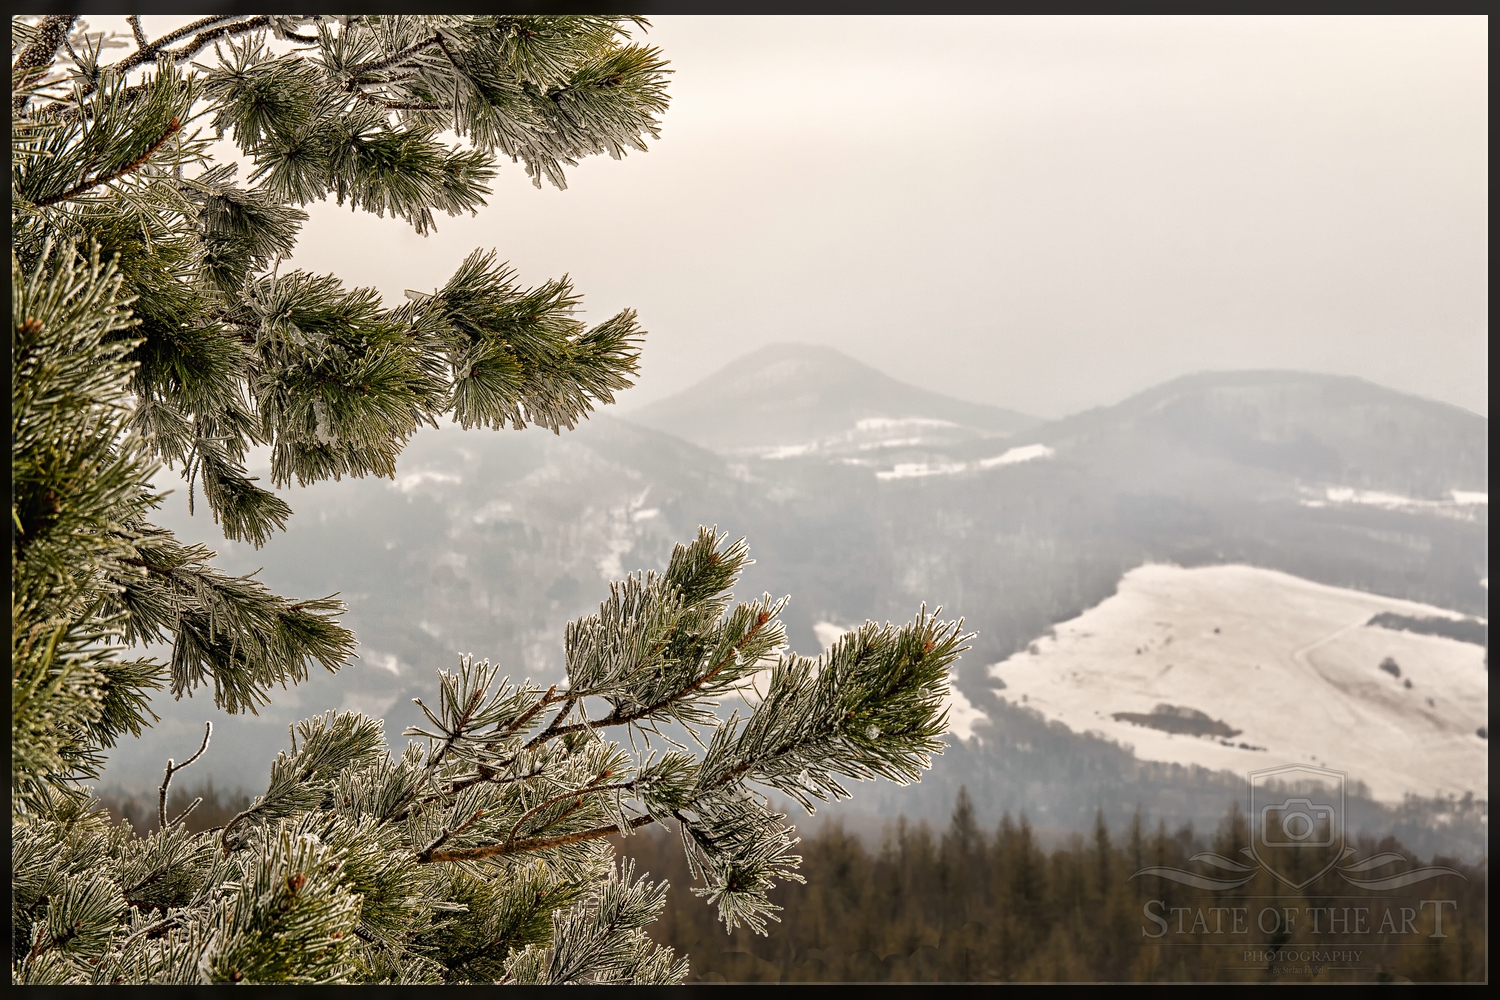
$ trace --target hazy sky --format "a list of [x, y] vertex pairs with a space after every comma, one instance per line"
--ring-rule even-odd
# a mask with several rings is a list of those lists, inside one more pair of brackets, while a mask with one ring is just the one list
[[403, 224], [316, 205], [294, 262], [399, 297], [404, 288], [433, 289], [476, 247], [495, 248], [531, 282], [571, 272], [594, 320], [632, 305], [649, 331], [640, 385], [621, 400], [625, 409], [673, 393], [751, 349], [781, 340], [830, 344], [905, 380], [955, 395], [1051, 417], [1111, 402], [1173, 376], [1204, 369], [1277, 367], [1352, 374], [1487, 413], [1487, 28], [1483, 17], [1366, 18], [804, 17], [658, 17], [646, 38], [673, 62], [672, 105], [651, 153], [591, 160], [571, 172], [569, 191], [533, 190], [520, 167], [505, 162], [488, 208], [419, 239]]

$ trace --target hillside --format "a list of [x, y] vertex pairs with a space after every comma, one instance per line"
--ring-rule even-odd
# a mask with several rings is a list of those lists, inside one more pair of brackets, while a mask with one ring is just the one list
[[1365, 783], [1376, 799], [1397, 804], [1406, 795], [1487, 795], [1487, 672], [1484, 646], [1437, 635], [1380, 627], [1376, 622], [1396, 614], [1419, 620], [1457, 618], [1440, 609], [1307, 582], [1287, 574], [1239, 565], [1186, 569], [1153, 563], [1127, 572], [1114, 595], [988, 670], [1002, 699], [1024, 705], [1078, 732], [1094, 732], [1131, 748], [1143, 760], [1240, 772], [1308, 761], [1340, 770]]
[[1050, 423], [1037, 437], [1051, 445], [1084, 450], [1099, 462], [1108, 452], [1116, 453], [1116, 475], [1127, 475], [1133, 454], [1119, 446], [1129, 440], [1152, 441], [1188, 451], [1199, 458], [1291, 476], [1308, 485], [1331, 485], [1365, 493], [1375, 491], [1420, 502], [1455, 503], [1454, 493], [1485, 493], [1488, 479], [1488, 419], [1460, 408], [1392, 390], [1358, 378], [1283, 371], [1205, 372], [1180, 378], [1117, 403]]
[[964, 437], [1006, 438], [1041, 422], [1036, 418], [1001, 408], [956, 400], [894, 379], [831, 348], [801, 344], [777, 344], [750, 353], [684, 391], [628, 414], [630, 422], [670, 433], [700, 445], [731, 454], [805, 454], [824, 443], [835, 444], [851, 433], [861, 437], [904, 428], [931, 432], [950, 428]]
[[[417, 720], [410, 698], [431, 694], [433, 673], [469, 652], [546, 683], [561, 676], [563, 623], [597, 607], [611, 578], [662, 565], [672, 545], [707, 523], [748, 538], [755, 560], [740, 590], [793, 595], [785, 616], [792, 648], [815, 654], [829, 626], [909, 618], [925, 600], [979, 631], [955, 681], [970, 705], [994, 723], [983, 744], [952, 747], [929, 780], [908, 790], [864, 785], [852, 807], [887, 814], [949, 809], [958, 784], [967, 783], [985, 820], [1024, 809], [1052, 828], [1082, 828], [1100, 803], [1127, 814], [1137, 801], [1169, 818], [1210, 820], [1239, 789], [1232, 773], [1137, 760], [1115, 742], [1079, 733], [996, 696], [986, 669], [1114, 595], [1123, 576], [1147, 561], [1190, 567], [1235, 563], [1288, 573], [1308, 582], [1487, 617], [1487, 451], [1487, 420], [1363, 383], [1346, 399], [1346, 380], [1261, 373], [1198, 376], [1068, 420], [1041, 423], [911, 389], [825, 349], [805, 349], [783, 373], [762, 353], [759, 389], [718, 409], [719, 425], [693, 410], [715, 390], [711, 380], [645, 414], [678, 434], [601, 414], [568, 434], [423, 431], [400, 458], [396, 479], [326, 483], [287, 495], [295, 511], [287, 532], [259, 551], [221, 541], [206, 517], [188, 518], [182, 497], [173, 498], [162, 519], [189, 539], [206, 538], [229, 570], [261, 574], [278, 591], [298, 596], [342, 592], [362, 645], [358, 664], [290, 691], [256, 719], [221, 719], [198, 700], [158, 705], [163, 724], [115, 754], [107, 779], [130, 787], [155, 782], [166, 757], [180, 756], [204, 717], [216, 718], [214, 753], [197, 765], [227, 788], [260, 784], [291, 719], [332, 706], [383, 715], [392, 733]], [[1284, 434], [1336, 453], [1324, 474], [1241, 447], [1273, 435], [1278, 406], [1299, 414]], [[1411, 457], [1423, 438], [1434, 457], [1424, 466]], [[1406, 462], [1425, 470], [1404, 483], [1394, 477]]]

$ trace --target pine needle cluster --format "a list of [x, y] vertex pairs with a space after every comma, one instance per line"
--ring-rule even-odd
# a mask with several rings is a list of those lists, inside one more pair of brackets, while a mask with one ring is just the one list
[[[544, 689], [469, 658], [439, 677], [437, 701], [404, 749], [389, 747], [380, 720], [334, 712], [295, 725], [261, 795], [217, 829], [194, 832], [168, 808], [172, 776], [210, 751], [210, 731], [189, 761], [167, 763], [156, 828], [145, 837], [108, 818], [86, 791], [113, 745], [151, 724], [150, 693], [208, 690], [226, 712], [253, 711], [318, 667], [335, 672], [355, 654], [336, 598], [292, 600], [213, 566], [214, 553], [150, 523], [159, 466], [177, 468], [228, 539], [263, 545], [293, 512], [246, 471], [251, 448], [268, 449], [274, 485], [394, 473], [397, 455], [418, 428], [446, 416], [464, 427], [569, 429], [632, 382], [642, 334], [630, 310], [587, 328], [567, 277], [528, 289], [491, 253], [475, 252], [444, 286], [390, 308], [370, 289], [346, 289], [336, 277], [283, 268], [311, 202], [329, 199], [431, 231], [436, 215], [478, 211], [500, 155], [558, 186], [583, 156], [645, 149], [666, 106], [666, 65], [656, 49], [628, 41], [643, 20], [617, 17], [216, 15], [151, 40], [136, 17], [122, 59], [103, 57], [116, 43], [67, 15], [12, 19], [13, 545], [12, 977], [14, 983], [395, 982], [676, 982], [686, 962], [645, 935], [667, 890], [615, 861], [607, 837], [665, 821], [677, 824], [695, 885], [727, 925], [765, 930], [773, 884], [796, 877], [795, 838], [763, 794], [773, 789], [810, 808], [860, 779], [915, 780], [942, 743], [947, 670], [962, 649], [961, 627], [925, 613], [903, 627], [865, 625], [814, 661], [786, 653], [778, 600], [733, 601], [748, 549], [709, 529], [675, 550], [664, 572], [632, 575], [565, 632], [567, 682]], [[232, 141], [250, 176], [210, 157], [213, 136]], [[717, 711], [729, 695], [746, 701], [746, 716]]]

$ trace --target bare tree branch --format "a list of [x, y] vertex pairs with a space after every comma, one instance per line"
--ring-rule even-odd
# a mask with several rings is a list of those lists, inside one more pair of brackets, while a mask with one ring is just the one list
[[[166, 812], [166, 807], [169, 785], [175, 773], [193, 764], [206, 751], [211, 736], [212, 724], [210, 720], [205, 725], [205, 731], [202, 743], [199, 750], [191, 757], [180, 765], [176, 765], [172, 759], [168, 760], [163, 783], [159, 790], [159, 815], [160, 827], [164, 832], [168, 827]], [[179, 821], [184, 818], [196, 807], [196, 803], [186, 810], [178, 817]]]

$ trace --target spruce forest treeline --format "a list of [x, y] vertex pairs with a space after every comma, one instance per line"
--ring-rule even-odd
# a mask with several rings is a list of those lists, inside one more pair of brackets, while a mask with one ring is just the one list
[[[798, 844], [806, 884], [782, 883], [770, 896], [783, 909], [765, 937], [740, 929], [727, 936], [691, 893], [675, 835], [662, 830], [631, 837], [621, 846], [644, 870], [671, 883], [667, 907], [649, 933], [692, 958], [689, 981], [1164, 982], [1201, 981], [1315, 982], [1380, 981], [1485, 981], [1487, 863], [1470, 865], [1439, 857], [1430, 863], [1458, 871], [1399, 890], [1373, 891], [1350, 887], [1333, 874], [1295, 893], [1264, 873], [1233, 892], [1211, 892], [1132, 872], [1151, 867], [1191, 868], [1190, 859], [1204, 849], [1235, 858], [1248, 841], [1248, 824], [1234, 807], [1211, 837], [1137, 820], [1118, 837], [1099, 823], [1094, 831], [1047, 852], [1024, 816], [1017, 822], [1007, 815], [993, 832], [978, 827], [968, 794], [962, 790], [946, 830], [901, 818], [874, 849], [840, 823], [830, 822]], [[1267, 907], [1303, 915], [1292, 932], [1261, 933], [1255, 917]], [[1353, 845], [1361, 858], [1391, 852], [1415, 861], [1398, 841], [1363, 839]], [[1404, 933], [1380, 933], [1380, 920], [1389, 909], [1400, 932], [1404, 907], [1412, 912]], [[1427, 900], [1443, 899], [1441, 929]], [[1234, 910], [1244, 910], [1243, 933], [1235, 933]], [[1307, 914], [1318, 909], [1316, 933]]]
[[[1306, 927], [1281, 941], [1259, 933], [1233, 934], [1233, 907], [1263, 908], [1273, 887], [1252, 882], [1237, 893], [1208, 894], [1152, 876], [1130, 878], [1139, 868], [1183, 865], [1204, 848], [1224, 855], [1243, 846], [1248, 832], [1243, 814], [1233, 809], [1212, 838], [1203, 839], [1189, 825], [1172, 832], [1137, 821], [1118, 838], [1102, 826], [1048, 852], [1025, 817], [1003, 820], [993, 832], [980, 828], [967, 793], [962, 791], [946, 830], [901, 820], [887, 828], [876, 850], [840, 823], [828, 823], [798, 844], [807, 884], [785, 883], [770, 894], [782, 910], [765, 937], [739, 929], [730, 935], [693, 893], [675, 831], [650, 830], [621, 844], [642, 870], [671, 883], [665, 910], [650, 932], [656, 940], [690, 956], [690, 982], [878, 981], [1023, 982], [1238, 980], [1290, 982], [1363, 980], [1433, 982], [1484, 980], [1487, 866], [1432, 859], [1461, 873], [1412, 890], [1368, 894], [1375, 909], [1406, 906], [1421, 911], [1406, 935], [1327, 934], [1323, 918], [1316, 936]], [[1270, 944], [1289, 952], [1360, 950], [1360, 968], [1271, 974], [1267, 957]], [[250, 801], [243, 792], [225, 793], [209, 782], [184, 794], [204, 801], [184, 822], [193, 833], [220, 825]], [[100, 795], [113, 818], [129, 820], [141, 836], [156, 826], [156, 803], [148, 796]], [[1336, 879], [1304, 896], [1282, 892], [1272, 903], [1277, 909], [1354, 905]], [[1412, 856], [1395, 838], [1357, 843], [1359, 857], [1388, 852]], [[1443, 908], [1443, 937], [1436, 939], [1432, 907], [1420, 907], [1421, 898], [1455, 900]], [[1189, 933], [1177, 934], [1171, 909], [1187, 907], [1182, 923]], [[1257, 952], [1258, 967], [1245, 969], [1244, 952]], [[1143, 913], [1149, 911], [1167, 919], [1167, 932]], [[1191, 934], [1200, 908], [1206, 920]]]

